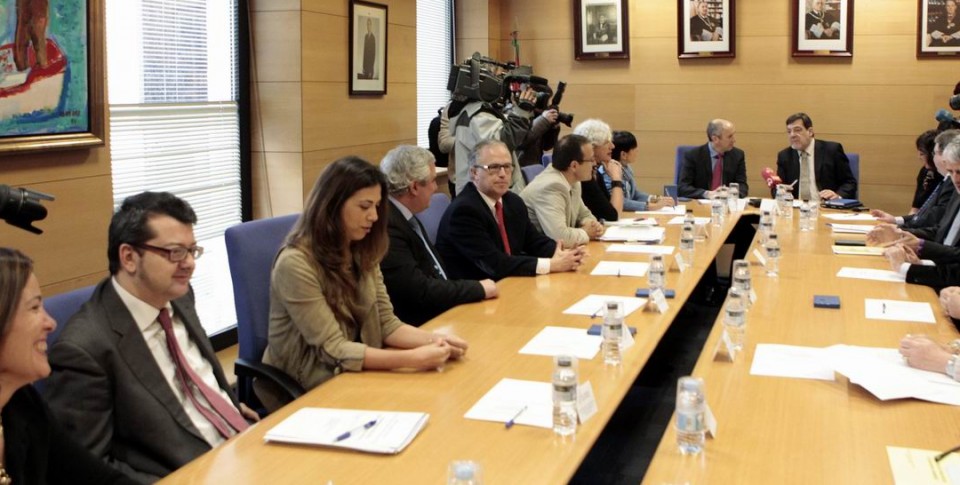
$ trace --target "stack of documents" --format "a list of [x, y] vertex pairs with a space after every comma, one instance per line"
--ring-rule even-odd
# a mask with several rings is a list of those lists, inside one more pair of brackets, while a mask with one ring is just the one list
[[647, 215], [681, 215], [685, 214], [686, 206], [684, 205], [678, 205], [671, 207], [667, 206], [660, 209], [656, 211], [639, 211], [635, 212], [636, 214]]
[[873, 221], [877, 220], [876, 218], [867, 213], [835, 213], [833, 214], [824, 214], [824, 217], [828, 219], [840, 221]]
[[905, 283], [905, 276], [895, 271], [869, 268], [864, 268], [842, 267], [835, 276], [844, 278], [865, 279], [869, 280]]
[[663, 241], [665, 231], [662, 227], [642, 226], [631, 225], [629, 226], [613, 226], [607, 227], [605, 232], [599, 239], [603, 241], [632, 241], [657, 244]]
[[852, 255], [875, 256], [882, 256], [885, 248], [866, 246], [846, 246], [834, 245], [832, 248], [834, 254], [841, 255]]
[[[684, 222], [684, 216], [676, 216], [668, 221], [667, 225], [682, 225]], [[710, 223], [711, 219], [708, 217], [695, 217], [694, 220], [695, 225], [705, 225]]]
[[608, 261], [599, 261], [591, 273], [591, 275], [622, 276], [644, 277], [646, 273], [650, 263], [642, 262]]
[[322, 408], [302, 408], [266, 433], [265, 440], [278, 442], [336, 447], [380, 454], [396, 454], [403, 450], [423, 428], [429, 419], [429, 415], [425, 413], [354, 410]]
[[626, 244], [614, 244], [607, 247], [607, 252], [637, 253], [638, 254], [655, 254], [672, 255], [676, 247], [672, 246], [648, 245]]
[[838, 233], [855, 234], [866, 234], [876, 226], [871, 225], [855, 224], [827, 223], [832, 227], [833, 233], [838, 234]]
[[654, 226], [658, 225], [657, 219], [649, 218], [621, 218], [616, 221], [605, 221], [605, 225], [610, 226]]
[[465, 414], [464, 418], [505, 423], [510, 420], [519, 425], [525, 425], [552, 429], [553, 421], [552, 386], [551, 382], [540, 382], [505, 378], [500, 381], [488, 392]]

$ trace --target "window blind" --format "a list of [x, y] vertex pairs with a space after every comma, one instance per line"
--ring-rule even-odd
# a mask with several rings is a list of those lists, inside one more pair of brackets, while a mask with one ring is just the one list
[[417, 44], [417, 102], [418, 144], [423, 147], [428, 147], [428, 129], [430, 121], [437, 115], [437, 110], [445, 105], [449, 99], [449, 94], [446, 88], [452, 62], [452, 48], [451, 41], [453, 17], [451, 0], [416, 0], [417, 16], [416, 40]]
[[236, 0], [106, 0], [110, 134], [114, 204], [118, 207], [126, 197], [146, 190], [171, 192], [190, 203], [199, 218], [194, 230], [199, 245], [206, 249], [198, 263], [192, 282], [196, 295], [198, 313], [208, 335], [236, 324], [232, 287], [223, 238], [225, 228], [241, 222], [241, 209], [236, 21]]

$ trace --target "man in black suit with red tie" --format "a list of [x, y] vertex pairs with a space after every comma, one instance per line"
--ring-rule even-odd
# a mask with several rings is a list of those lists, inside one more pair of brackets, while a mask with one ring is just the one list
[[386, 288], [397, 316], [406, 323], [417, 326], [455, 306], [497, 296], [497, 288], [493, 280], [457, 280], [448, 277], [441, 259], [430, 241], [425, 229], [414, 215], [427, 209], [437, 187], [435, 161], [430, 151], [418, 146], [400, 145], [387, 153], [381, 162], [381, 168], [388, 181], [390, 208], [388, 216], [389, 249], [380, 264]]
[[470, 181], [454, 200], [442, 217], [438, 231], [436, 247], [445, 262], [449, 277], [455, 278], [499, 280], [508, 276], [526, 276], [576, 270], [585, 254], [582, 248], [564, 249], [555, 241], [540, 233], [530, 221], [526, 205], [520, 197], [509, 190], [513, 168], [512, 157], [506, 145], [498, 140], [487, 139], [478, 143], [470, 153], [468, 158]]
[[827, 200], [842, 198], [855, 199], [857, 191], [857, 181], [854, 177], [847, 157], [841, 144], [829, 141], [815, 140], [812, 121], [808, 115], [801, 112], [787, 117], [786, 126], [790, 147], [779, 152], [777, 159], [777, 174], [786, 185], [797, 181], [793, 189], [793, 194], [796, 200], [813, 200], [817, 197]]
[[709, 122], [707, 127], [708, 143], [685, 152], [678, 182], [678, 196], [699, 199], [712, 199], [718, 186], [739, 183], [739, 197], [747, 197], [749, 189], [747, 181], [744, 152], [735, 147], [735, 126], [728, 120], [716, 119]]

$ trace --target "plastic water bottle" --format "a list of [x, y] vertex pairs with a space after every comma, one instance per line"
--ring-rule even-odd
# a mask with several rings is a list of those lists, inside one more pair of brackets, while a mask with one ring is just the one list
[[552, 379], [553, 387], [553, 431], [564, 438], [575, 433], [577, 424], [577, 412], [576, 408], [578, 379], [576, 358], [568, 355], [559, 355], [554, 358], [555, 365]]
[[448, 468], [448, 474], [447, 485], [482, 485], [482, 469], [478, 463], [474, 461], [458, 460], [451, 462]]
[[724, 305], [724, 312], [723, 321], [724, 329], [731, 344], [731, 347], [734, 352], [739, 352], [743, 349], [744, 345], [746, 326], [746, 302], [750, 298], [733, 285], [728, 292], [728, 295]]
[[774, 220], [773, 216], [769, 210], [763, 210], [761, 216], [759, 223], [760, 239], [760, 243], [761, 245], [765, 244], [770, 233], [772, 233], [774, 229]]
[[799, 223], [801, 232], [808, 232], [813, 231], [814, 227], [813, 222], [811, 218], [811, 209], [809, 201], [805, 200], [801, 202], [799, 211], [800, 213], [800, 223]]
[[715, 200], [719, 200], [722, 204], [722, 207], [725, 215], [729, 213], [729, 207], [728, 203], [729, 193], [727, 187], [721, 186], [717, 188]]
[[818, 194], [814, 194], [815, 198], [810, 200], [811, 218], [812, 223], [815, 225], [818, 219], [819, 209], [820, 203], [820, 199]]
[[732, 278], [732, 288], [737, 288], [741, 293], [741, 294], [746, 296], [745, 300], [745, 306], [749, 309], [752, 304], [750, 297], [752, 286], [750, 266], [749, 262], [743, 259], [733, 261]]
[[739, 184], [734, 182], [733, 182], [728, 185], [728, 195], [734, 199], [739, 199]]
[[785, 192], [782, 199], [781, 214], [784, 219], [791, 220], [793, 216], [793, 206], [794, 198], [791, 192]]
[[724, 213], [723, 202], [719, 199], [714, 199], [711, 204], [711, 224], [717, 227], [722, 226], [724, 222]]
[[647, 272], [649, 291], [651, 294], [658, 289], [663, 291], [665, 284], [665, 267], [663, 261], [663, 256], [660, 254], [653, 254], [651, 257], [649, 267]]
[[690, 223], [691, 224], [695, 224], [695, 218], [693, 212], [693, 210], [688, 208], [689, 209], [686, 209], [685, 215], [683, 221], [684, 224]]
[[689, 224], [684, 224], [680, 238], [680, 254], [686, 267], [692, 266], [695, 249], [695, 243], [694, 226]]
[[608, 301], [606, 304], [606, 311], [602, 327], [602, 350], [605, 364], [617, 366], [622, 364], [622, 356], [621, 343], [623, 328], [623, 314], [620, 301]]
[[767, 275], [773, 277], [777, 277], [779, 272], [779, 262], [781, 250], [776, 232], [769, 234], [766, 242], [764, 246], [766, 251], [767, 261], [766, 269], [767, 271]]
[[686, 376], [678, 380], [676, 404], [676, 426], [677, 443], [681, 454], [698, 454], [703, 450], [706, 429], [704, 384], [701, 378]]

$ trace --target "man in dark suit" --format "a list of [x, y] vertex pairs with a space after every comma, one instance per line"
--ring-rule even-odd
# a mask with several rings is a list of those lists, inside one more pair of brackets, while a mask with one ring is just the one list
[[849, 162], [841, 144], [829, 141], [815, 140], [812, 122], [809, 116], [801, 112], [787, 117], [786, 125], [790, 147], [779, 151], [777, 159], [777, 174], [785, 185], [798, 181], [793, 190], [794, 197], [799, 200], [814, 200], [818, 197], [827, 200], [841, 198], [856, 199], [857, 182], [852, 173]]
[[69, 321], [48, 355], [53, 372], [47, 383], [47, 397], [52, 412], [75, 439], [111, 465], [144, 483], [156, 481], [247, 427], [246, 419], [256, 420], [257, 415], [236, 401], [197, 315], [189, 282], [202, 248], [197, 247], [193, 232], [196, 216], [189, 204], [170, 194], [147, 192], [127, 198], [110, 223], [108, 252], [111, 275], [99, 284], [89, 302]]
[[513, 166], [511, 153], [502, 141], [488, 139], [478, 142], [468, 158], [470, 181], [454, 200], [441, 219], [436, 246], [448, 270], [448, 276], [454, 278], [499, 280], [508, 276], [523, 276], [577, 270], [585, 253], [582, 248], [564, 249], [561, 245], [540, 233], [529, 220], [527, 208], [520, 197], [509, 190]]
[[388, 152], [381, 162], [381, 169], [387, 177], [391, 207], [388, 218], [389, 250], [380, 264], [385, 285], [396, 314], [404, 322], [418, 326], [454, 306], [497, 296], [497, 287], [493, 280], [457, 280], [448, 278], [442, 261], [429, 239], [423, 226], [414, 215], [428, 208], [433, 194], [436, 190], [436, 172], [433, 155], [427, 150], [413, 145], [401, 145]]
[[731, 183], [738, 183], [740, 197], [747, 197], [749, 190], [747, 182], [744, 152], [735, 147], [735, 126], [728, 120], [716, 119], [709, 122], [707, 127], [708, 143], [685, 152], [678, 182], [678, 196], [700, 199], [710, 199], [715, 197], [717, 187]]

